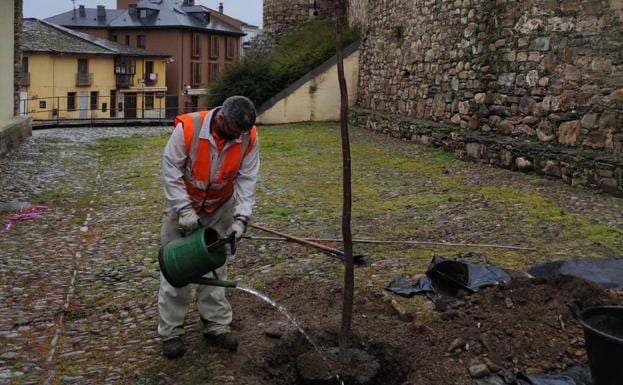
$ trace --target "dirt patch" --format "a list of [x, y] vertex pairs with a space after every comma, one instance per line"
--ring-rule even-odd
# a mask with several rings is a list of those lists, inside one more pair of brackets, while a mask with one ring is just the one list
[[[566, 305], [568, 301], [576, 300], [586, 305], [623, 303], [623, 298], [580, 279], [561, 277], [553, 280], [518, 278], [508, 284], [484, 290], [471, 296], [437, 303], [438, 311], [419, 311], [411, 322], [401, 321], [381, 293], [359, 292], [356, 297], [353, 326], [353, 346], [369, 353], [381, 362], [379, 372], [371, 384], [471, 384], [473, 378], [496, 372], [544, 372], [587, 363], [582, 328], [572, 317]], [[235, 328], [241, 337], [246, 355], [244, 363], [238, 358], [226, 365], [248, 384], [300, 384], [296, 368], [297, 358], [312, 351], [311, 346], [293, 327], [276, 335], [269, 325], [280, 320], [279, 314], [248, 295], [235, 294], [232, 299], [236, 313]], [[266, 292], [296, 315], [303, 328], [322, 346], [328, 347], [336, 345], [341, 301], [340, 288], [330, 283], [307, 284], [284, 280], [267, 287]]]

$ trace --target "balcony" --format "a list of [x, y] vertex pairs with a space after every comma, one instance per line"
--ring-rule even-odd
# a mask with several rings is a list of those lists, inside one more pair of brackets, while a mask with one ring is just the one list
[[116, 77], [116, 84], [118, 89], [130, 88], [133, 84], [133, 75], [129, 74], [117, 74]]
[[154, 85], [157, 83], [158, 79], [158, 74], [156, 73], [147, 73], [145, 74], [144, 75], [144, 81], [145, 85]]
[[93, 82], [93, 73], [84, 73], [78, 72], [80, 73], [76, 73], [76, 86], [91, 86]]
[[19, 85], [22, 86], [29, 86], [30, 84], [30, 72], [22, 72], [19, 79]]

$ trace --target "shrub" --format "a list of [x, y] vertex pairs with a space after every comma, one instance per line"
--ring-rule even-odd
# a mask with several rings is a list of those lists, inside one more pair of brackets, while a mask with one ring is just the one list
[[[239, 62], [222, 72], [215, 80], [211, 87], [207, 103], [211, 106], [219, 105], [230, 95], [244, 95], [250, 98], [258, 108], [266, 101], [335, 54], [335, 34], [333, 22], [313, 21], [305, 25], [300, 29], [281, 38], [271, 52], [251, 52]], [[357, 34], [352, 30], [346, 30], [344, 36], [344, 44], [348, 45], [357, 39]]]

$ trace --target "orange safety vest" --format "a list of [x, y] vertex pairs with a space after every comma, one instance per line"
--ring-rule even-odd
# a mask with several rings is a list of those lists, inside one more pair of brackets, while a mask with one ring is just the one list
[[187, 158], [184, 168], [183, 177], [187, 192], [192, 202], [193, 207], [198, 213], [202, 209], [208, 213], [212, 213], [233, 196], [235, 182], [243, 159], [249, 153], [256, 141], [258, 131], [254, 125], [248, 135], [241, 135], [241, 141], [227, 141], [221, 152], [213, 155], [210, 141], [199, 137], [204, 120], [209, 117], [210, 111], [201, 111], [177, 116], [174, 121], [175, 126], [180, 122], [183, 126], [185, 146]]

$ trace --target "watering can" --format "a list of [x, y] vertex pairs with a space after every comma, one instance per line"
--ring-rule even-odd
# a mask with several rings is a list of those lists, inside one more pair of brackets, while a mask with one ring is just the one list
[[[233, 288], [237, 286], [237, 282], [220, 280], [214, 271], [225, 264], [227, 257], [226, 245], [231, 244], [231, 253], [235, 255], [236, 243], [235, 232], [224, 238], [220, 238], [218, 232], [211, 228], [203, 227], [185, 237], [173, 241], [159, 249], [159, 261], [160, 269], [164, 277], [173, 287], [180, 288], [192, 283], [214, 286]], [[206, 278], [202, 276], [212, 271], [215, 278]]]

